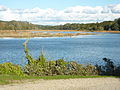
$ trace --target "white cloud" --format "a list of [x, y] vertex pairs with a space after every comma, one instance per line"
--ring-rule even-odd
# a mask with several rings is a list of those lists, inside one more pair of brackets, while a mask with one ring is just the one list
[[8, 9], [6, 7], [2, 6], [0, 6], [0, 11], [6, 11]]
[[32, 9], [15, 9], [15, 10], [7, 8], [8, 7], [0, 6], [0, 20], [7, 20], [5, 21], [16, 20], [27, 21], [31, 22], [35, 24], [50, 25], [56, 25], [68, 23], [91, 23], [99, 21], [97, 22], [99, 22], [107, 20], [113, 20], [120, 17], [120, 4], [116, 4], [118, 5], [99, 6], [94, 7], [88, 6], [80, 6], [70, 7], [63, 10], [56, 10], [48, 8], [49, 9], [42, 9], [38, 7], [36, 7]]
[[120, 4], [116, 5], [111, 5], [109, 6], [112, 12], [115, 13], [120, 13]]

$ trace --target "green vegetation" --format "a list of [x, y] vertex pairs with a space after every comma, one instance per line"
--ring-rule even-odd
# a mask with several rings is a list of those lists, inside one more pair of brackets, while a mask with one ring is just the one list
[[111, 60], [112, 59], [107, 58], [103, 58], [103, 60], [105, 64], [106, 65], [96, 65], [96, 69], [97, 69], [99, 75], [103, 75], [112, 76], [120, 76], [120, 65], [116, 66]]
[[42, 79], [47, 80], [60, 79], [69, 79], [82, 78], [99, 78], [112, 77], [116, 77], [114, 76], [86, 76], [72, 75], [63, 75], [49, 76], [39, 76], [41, 77], [37, 76], [23, 76], [11, 75], [7, 75], [4, 74], [0, 75], [0, 85], [8, 84], [15, 83], [22, 83], [30, 81], [34, 82], [32, 81]]
[[15, 65], [11, 63], [6, 63], [8, 62], [1, 64], [0, 65], [0, 74], [6, 74], [15, 75], [22, 76], [23, 74], [21, 67], [19, 65]]
[[114, 21], [105, 21], [98, 23], [99, 22], [95, 23], [91, 23], [85, 24], [73, 23], [71, 24], [67, 23], [69, 24], [59, 25], [54, 26], [42, 25], [35, 25], [28, 22], [16, 21], [0, 21], [0, 30], [35, 30], [39, 29], [48, 30], [81, 30], [85, 31], [83, 30], [94, 31], [102, 31], [104, 30], [109, 31], [113, 30], [111, 31], [120, 31], [120, 18], [117, 18], [119, 19], [115, 19]]
[[31, 30], [35, 29], [34, 30], [39, 28], [35, 25], [28, 22], [21, 21], [17, 21], [13, 20], [14, 21], [0, 21], [0, 30]]
[[104, 30], [109, 31], [113, 30], [111, 31], [120, 31], [120, 18], [117, 19], [113, 20], [115, 21], [106, 21], [99, 23], [95, 23], [81, 24], [77, 23], [69, 24], [70, 23], [62, 25], [50, 26], [40, 26], [40, 28], [44, 29], [59, 30], [80, 30], [85, 31], [83, 30], [87, 31], [85, 30], [92, 31], [103, 31]]
[[[26, 58], [28, 62], [23, 68], [23, 70], [19, 65], [15, 65], [11, 63], [6, 63], [0, 64], [0, 84], [18, 83], [23, 82], [26, 80], [31, 80], [32, 78], [32, 81], [38, 79], [47, 79], [45, 80], [52, 79], [61, 79], [78, 78], [91, 78], [106, 77], [110, 76], [111, 77], [116, 76], [120, 76], [120, 66], [115, 66], [113, 62], [109, 59], [107, 58], [103, 58], [103, 60], [105, 63], [105, 65], [92, 65], [88, 64], [88, 65], [79, 64], [74, 61], [66, 62], [62, 59], [59, 59], [55, 61], [53, 60], [47, 61], [44, 57], [43, 53], [42, 52], [38, 59], [33, 59], [29, 54], [29, 52], [27, 48], [27, 42], [29, 41], [27, 41], [23, 43], [24, 49], [25, 55], [26, 53]], [[105, 76], [103, 75], [107, 75], [108, 76]], [[101, 75], [102, 75], [102, 76], [98, 76]]]
[[25, 73], [31, 76], [49, 76], [53, 75], [51, 76], [56, 75], [75, 75], [86, 76], [91, 75], [95, 75], [99, 74], [97, 72], [97, 70], [95, 70], [95, 66], [91, 65], [85, 65], [79, 64], [74, 61], [66, 62], [62, 59], [59, 59], [55, 61], [51, 60], [52, 61], [48, 61], [45, 59], [43, 54], [41, 54], [37, 60], [34, 60], [29, 54], [28, 50], [26, 46], [27, 41], [23, 43], [24, 47], [24, 51], [26, 55], [27, 61], [28, 59], [28, 64], [25, 65], [24, 70]]
[[15, 83], [18, 81], [16, 80], [20, 81], [24, 79], [24, 80], [28, 78], [25, 76], [12, 75], [6, 74], [0, 74], [0, 85], [6, 84]]

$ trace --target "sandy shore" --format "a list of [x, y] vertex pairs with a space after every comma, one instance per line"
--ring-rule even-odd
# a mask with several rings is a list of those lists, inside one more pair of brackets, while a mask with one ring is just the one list
[[40, 80], [29, 82], [17, 84], [8, 85], [4, 85], [0, 86], [0, 90], [120, 90], [120, 78], [83, 78], [79, 79], [69, 79], [53, 80]]

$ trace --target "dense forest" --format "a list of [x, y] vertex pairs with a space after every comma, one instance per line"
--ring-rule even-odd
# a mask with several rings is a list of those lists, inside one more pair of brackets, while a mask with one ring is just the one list
[[48, 30], [86, 30], [90, 31], [103, 30], [110, 31], [108, 30], [116, 31], [120, 31], [120, 18], [117, 18], [119, 19], [115, 19], [114, 21], [105, 21], [98, 23], [99, 22], [95, 23], [89, 23], [85, 24], [73, 23], [72, 24], [68, 23], [63, 25], [57, 25], [53, 26], [47, 25], [36, 25], [28, 22], [22, 21], [13, 21], [15, 20], [11, 21], [0, 21], [0, 30], [35, 30], [39, 29]]

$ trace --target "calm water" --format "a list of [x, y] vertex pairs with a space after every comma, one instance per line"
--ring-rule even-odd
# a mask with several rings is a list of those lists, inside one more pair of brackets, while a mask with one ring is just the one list
[[[38, 57], [40, 54], [41, 50], [43, 50], [46, 58], [50, 60], [54, 60], [58, 59], [63, 58], [67, 61], [75, 60], [76, 61], [79, 63], [90, 63], [94, 64], [99, 63], [103, 63], [102, 60], [102, 58], [106, 57], [112, 59], [116, 64], [120, 64], [120, 34], [113, 34], [105, 33], [107, 34], [93, 35], [87, 35], [74, 37], [70, 38], [66, 37], [62, 38], [36, 38], [30, 39], [27, 45], [30, 53], [34, 58], [38, 58]], [[0, 39], [0, 63], [7, 62], [11, 62], [15, 64], [25, 65], [26, 62], [22, 44], [26, 39]]]

